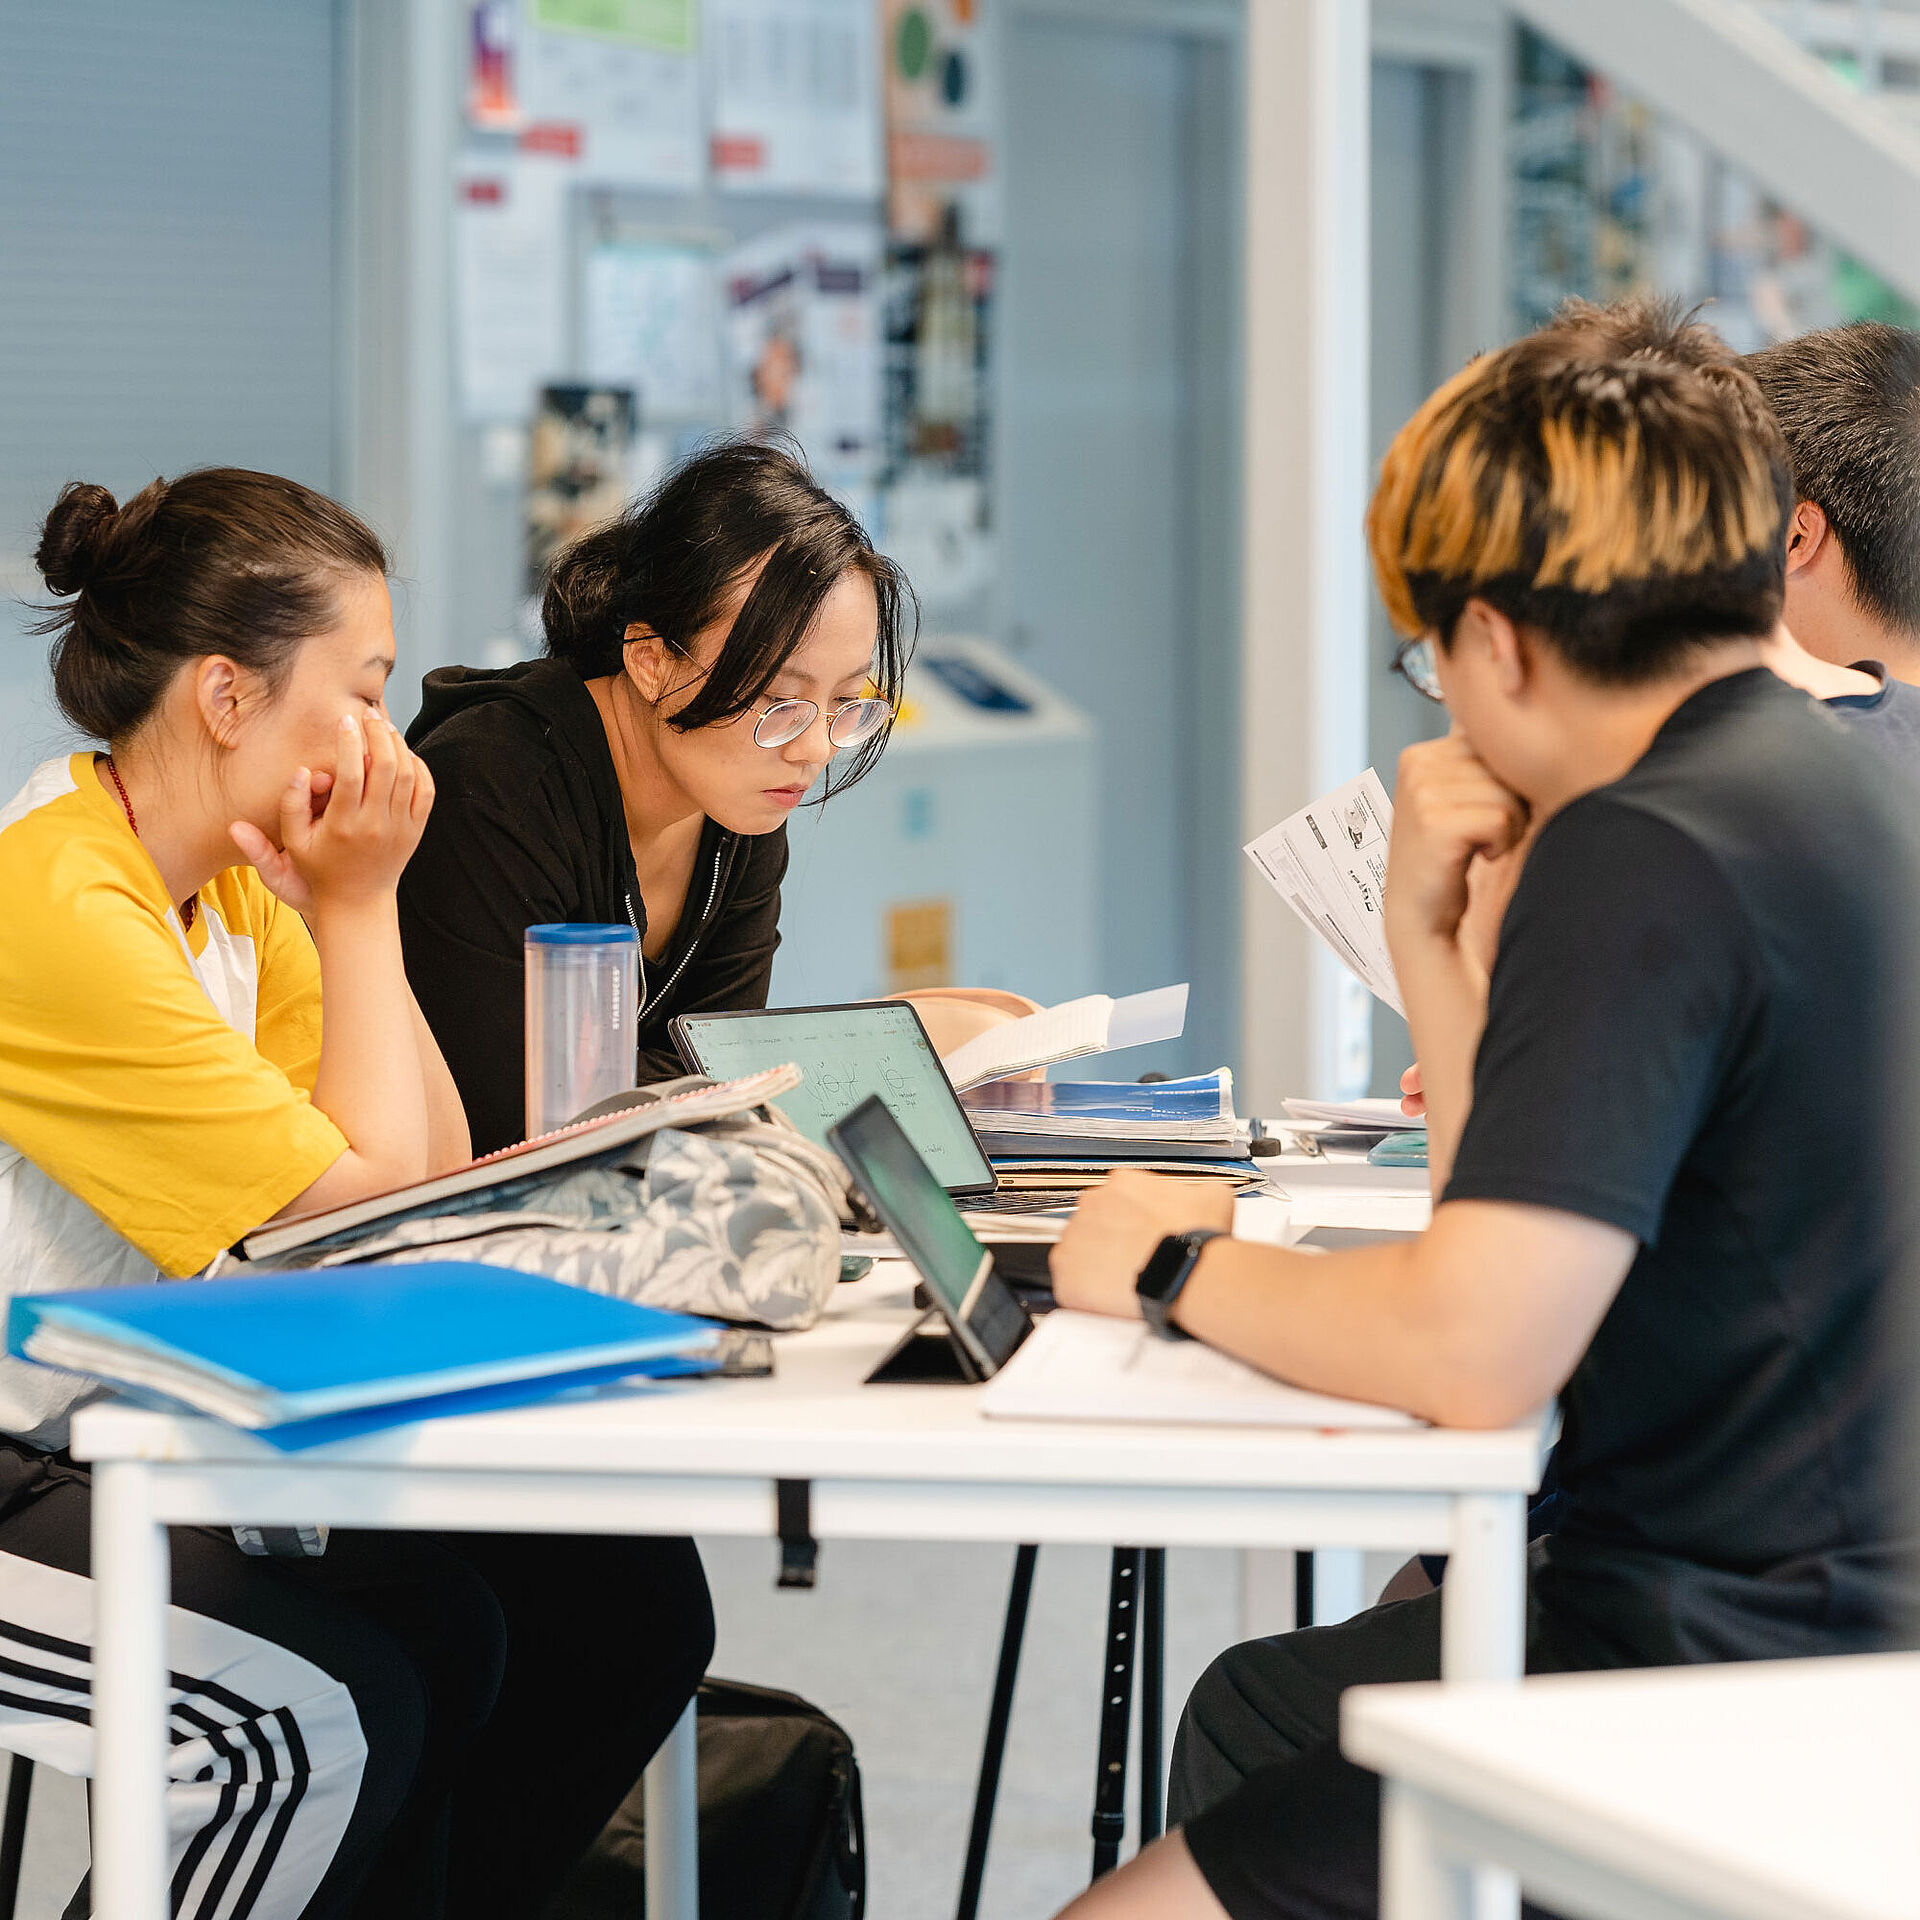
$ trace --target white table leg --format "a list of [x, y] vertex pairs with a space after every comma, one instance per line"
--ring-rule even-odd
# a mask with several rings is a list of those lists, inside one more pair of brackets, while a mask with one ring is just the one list
[[1362, 1550], [1345, 1548], [1315, 1549], [1313, 1564], [1313, 1624], [1322, 1626], [1335, 1625], [1351, 1619], [1363, 1610], [1365, 1602], [1365, 1557]]
[[1448, 1861], [1435, 1844], [1429, 1805], [1417, 1790], [1390, 1778], [1383, 1783], [1381, 1920], [1481, 1920], [1470, 1874]]
[[167, 1643], [170, 1572], [166, 1529], [152, 1520], [151, 1470], [139, 1461], [102, 1463], [93, 1476], [92, 1581], [95, 1612], [93, 1688], [96, 1798], [92, 1884], [93, 1910], [114, 1920], [166, 1920], [169, 1905], [165, 1803], [169, 1669]]
[[[1451, 1553], [1442, 1592], [1442, 1678], [1449, 1680], [1519, 1680], [1525, 1669], [1526, 1499], [1517, 1494], [1463, 1494], [1454, 1499]], [[1517, 1881], [1502, 1868], [1478, 1867], [1465, 1876], [1473, 1920], [1516, 1920], [1519, 1902]]]
[[649, 1920], [698, 1920], [699, 1886], [696, 1706], [691, 1701], [644, 1773], [645, 1881], [646, 1909]]
[[1525, 1642], [1525, 1498], [1519, 1494], [1462, 1494], [1454, 1498], [1451, 1551], [1442, 1593], [1441, 1678], [1451, 1680], [1516, 1680], [1523, 1674]]

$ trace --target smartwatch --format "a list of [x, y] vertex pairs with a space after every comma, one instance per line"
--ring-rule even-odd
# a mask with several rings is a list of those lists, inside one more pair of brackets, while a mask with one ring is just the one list
[[1143, 1318], [1155, 1333], [1166, 1339], [1184, 1339], [1192, 1337], [1171, 1322], [1170, 1313], [1184, 1288], [1207, 1242], [1222, 1235], [1215, 1229], [1196, 1229], [1164, 1237], [1137, 1278], [1136, 1292]]

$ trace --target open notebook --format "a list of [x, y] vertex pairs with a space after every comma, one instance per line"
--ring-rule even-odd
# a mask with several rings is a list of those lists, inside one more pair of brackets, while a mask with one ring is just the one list
[[1032, 1334], [982, 1391], [981, 1409], [991, 1417], [1194, 1424], [1233, 1424], [1340, 1429], [1407, 1429], [1425, 1424], [1400, 1410], [1314, 1393], [1289, 1386], [1196, 1341], [1167, 1341], [1139, 1321], [1060, 1310], [1041, 1317]]

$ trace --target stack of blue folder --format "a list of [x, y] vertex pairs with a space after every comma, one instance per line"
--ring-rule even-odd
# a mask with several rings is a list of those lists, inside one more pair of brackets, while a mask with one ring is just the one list
[[16, 1297], [10, 1304], [6, 1348], [16, 1357], [104, 1379], [132, 1393], [215, 1415], [284, 1449], [296, 1449], [431, 1416], [519, 1405], [641, 1373], [655, 1378], [709, 1370], [703, 1355], [721, 1331], [708, 1322], [580, 1290], [539, 1276], [474, 1263], [437, 1262], [398, 1266], [356, 1266]]

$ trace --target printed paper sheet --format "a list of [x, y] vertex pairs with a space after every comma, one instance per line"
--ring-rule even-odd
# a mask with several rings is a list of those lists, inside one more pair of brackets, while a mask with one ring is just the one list
[[1280, 895], [1379, 999], [1405, 1016], [1384, 933], [1383, 905], [1393, 806], [1372, 768], [1311, 804], [1248, 844], [1245, 850]]

